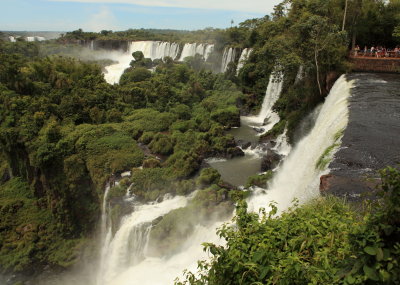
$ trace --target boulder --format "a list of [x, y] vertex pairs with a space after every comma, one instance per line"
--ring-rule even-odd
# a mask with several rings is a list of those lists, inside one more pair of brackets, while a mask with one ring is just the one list
[[281, 156], [278, 154], [270, 150], [262, 159], [261, 166], [261, 171], [263, 172], [271, 170], [275, 168], [279, 163], [281, 159]]
[[232, 148], [228, 148], [226, 155], [226, 158], [229, 159], [236, 157], [243, 156], [245, 155], [243, 151], [243, 150], [238, 147], [234, 147]]
[[266, 130], [263, 128], [253, 127], [253, 130], [257, 132], [258, 133], [262, 133]]

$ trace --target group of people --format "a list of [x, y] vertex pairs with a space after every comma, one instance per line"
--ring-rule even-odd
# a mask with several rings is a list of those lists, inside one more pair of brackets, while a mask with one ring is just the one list
[[386, 47], [378, 46], [377, 47], [373, 46], [369, 49], [366, 45], [362, 51], [358, 45], [357, 44], [353, 50], [353, 55], [356, 56], [366, 56], [379, 58], [388, 57], [400, 57], [400, 46], [397, 46], [393, 49], [387, 49]]

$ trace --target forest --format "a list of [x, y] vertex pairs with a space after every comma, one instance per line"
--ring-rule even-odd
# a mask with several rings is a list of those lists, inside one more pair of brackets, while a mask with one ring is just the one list
[[[118, 185], [111, 187], [108, 198], [112, 206], [112, 221], [114, 231], [126, 210], [120, 203], [130, 185], [129, 193], [144, 203], [159, 199], [168, 193], [172, 195], [187, 195], [199, 189], [189, 205], [171, 212], [154, 226], [150, 239], [157, 243], [159, 254], [167, 254], [174, 251], [182, 236], [187, 236], [197, 223], [213, 219], [215, 213], [227, 218], [236, 206], [235, 227], [223, 226], [218, 233], [227, 242], [225, 247], [205, 243], [205, 248], [213, 257], [208, 261], [199, 261], [199, 273], [186, 272], [186, 279], [176, 284], [398, 284], [400, 274], [400, 222], [399, 218], [400, 171], [390, 167], [381, 171], [382, 184], [378, 199], [352, 204], [333, 197], [323, 197], [306, 205], [296, 205], [278, 217], [274, 205], [270, 213], [248, 213], [245, 200], [252, 184], [266, 183], [271, 174], [260, 182], [249, 178], [248, 188], [241, 190], [223, 181], [217, 171], [205, 165], [204, 160], [210, 157], [230, 158], [243, 155], [233, 136], [225, 132], [240, 125], [240, 114], [258, 113], [270, 75], [284, 74], [282, 95], [273, 107], [282, 120], [260, 140], [276, 137], [287, 128], [290, 143], [296, 144], [294, 133], [302, 119], [324, 100], [338, 76], [352, 70], [346, 55], [353, 45], [379, 45], [393, 47], [400, 44], [400, 0], [286, 0], [275, 7], [273, 14], [257, 19], [250, 19], [228, 29], [209, 28], [197, 31], [151, 30], [103, 31], [96, 33], [79, 30], [65, 33], [55, 41], [40, 43], [0, 41], [0, 273], [36, 277], [45, 267], [57, 272], [63, 272], [95, 253], [93, 238], [98, 230], [104, 190], [108, 183], [125, 171], [132, 171], [132, 177], [122, 179]], [[80, 51], [80, 43], [91, 40], [112, 41], [156, 40], [183, 43], [198, 42], [214, 44], [219, 51], [226, 47], [253, 48], [251, 55], [238, 74], [232, 62], [225, 73], [212, 72], [209, 64], [199, 57], [186, 58], [183, 63], [168, 57], [152, 61], [139, 52], [133, 54], [134, 59], [121, 77], [119, 84], [111, 85], [104, 80], [103, 69], [109, 62], [81, 58], [67, 51], [72, 47]], [[300, 83], [295, 81], [300, 65], [305, 71]]]

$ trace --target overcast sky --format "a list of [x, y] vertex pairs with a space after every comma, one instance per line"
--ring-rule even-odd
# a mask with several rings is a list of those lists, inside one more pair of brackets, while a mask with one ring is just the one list
[[131, 28], [152, 28], [193, 30], [207, 27], [224, 28], [229, 27], [232, 19], [236, 24], [250, 18], [258, 18], [271, 13], [274, 6], [283, 0], [0, 0], [0, 30], [16, 30], [69, 31], [81, 28], [86, 31], [115, 30], [125, 30]]

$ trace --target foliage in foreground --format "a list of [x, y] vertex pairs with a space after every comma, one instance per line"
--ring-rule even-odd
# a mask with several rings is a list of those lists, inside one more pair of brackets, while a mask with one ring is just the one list
[[234, 226], [224, 225], [217, 233], [226, 241], [226, 246], [217, 246], [213, 244], [205, 244], [205, 249], [212, 254], [211, 262], [199, 261], [199, 273], [186, 272], [186, 280], [175, 284], [329, 284], [398, 284], [400, 273], [399, 259], [400, 255], [400, 221], [399, 217], [400, 187], [400, 171], [390, 167], [381, 171], [382, 187], [381, 192], [382, 198], [368, 204], [363, 217], [346, 203], [336, 198], [329, 197], [316, 200], [306, 205], [296, 208], [292, 208], [278, 217], [275, 216], [277, 209], [272, 203], [269, 214], [263, 211], [259, 214], [247, 212], [247, 206], [244, 202], [238, 206]]

